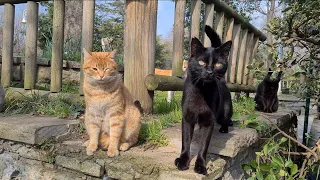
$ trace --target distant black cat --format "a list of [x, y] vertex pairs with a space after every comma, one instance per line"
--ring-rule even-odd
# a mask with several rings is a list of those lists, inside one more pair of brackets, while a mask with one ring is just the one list
[[230, 92], [226, 85], [224, 78], [228, 65], [228, 58], [232, 43], [230, 40], [222, 45], [220, 38], [214, 30], [209, 26], [205, 26], [205, 32], [212, 42], [212, 47], [206, 48], [203, 45], [197, 38], [192, 38], [189, 64], [187, 73], [188, 73], [184, 86], [182, 101], [182, 109], [183, 113], [182, 126], [182, 148], [180, 157], [175, 160], [175, 164], [179, 170], [185, 170], [189, 168], [190, 156], [190, 146], [193, 135], [195, 125], [198, 123], [202, 137], [199, 140], [200, 149], [195, 164], [195, 172], [202, 174], [207, 174], [206, 165], [206, 156], [214, 125], [214, 120], [221, 124], [220, 133], [228, 133], [228, 126], [232, 124], [231, 118], [232, 116], [232, 105]]
[[277, 93], [281, 76], [282, 75], [282, 71], [279, 72], [278, 76], [274, 79], [271, 78], [272, 73], [273, 73], [270, 68], [269, 69], [268, 73], [264, 79], [258, 86], [256, 95], [254, 99], [256, 103], [256, 110], [259, 111], [269, 113], [276, 112], [278, 109], [278, 100]]

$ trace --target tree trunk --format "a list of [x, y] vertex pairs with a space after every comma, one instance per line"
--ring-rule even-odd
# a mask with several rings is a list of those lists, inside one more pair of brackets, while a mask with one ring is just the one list
[[[272, 19], [274, 18], [275, 4], [275, 0], [269, 0], [268, 4], [267, 21], [268, 24], [271, 23]], [[273, 55], [271, 52], [268, 56], [267, 60], [266, 65], [267, 68], [271, 67], [271, 66], [273, 59]], [[273, 43], [273, 38], [272, 33], [268, 31], [267, 34], [267, 43], [270, 45], [274, 44]]]

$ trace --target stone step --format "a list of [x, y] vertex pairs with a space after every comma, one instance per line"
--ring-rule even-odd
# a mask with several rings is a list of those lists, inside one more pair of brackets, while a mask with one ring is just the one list
[[77, 120], [73, 120], [61, 119], [53, 117], [40, 116], [22, 115], [13, 115], [15, 116], [0, 117], [0, 138], [30, 144], [40, 144], [49, 138], [62, 135], [68, 133], [69, 129], [73, 127], [80, 122]]

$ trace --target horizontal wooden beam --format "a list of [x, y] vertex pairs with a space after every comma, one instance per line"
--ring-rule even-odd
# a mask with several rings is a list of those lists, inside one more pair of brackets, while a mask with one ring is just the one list
[[42, 1], [49, 1], [47, 0], [0, 0], [0, 5], [4, 5], [5, 3], [14, 4], [27, 3], [29, 1], [39, 2]]
[[[184, 81], [182, 78], [174, 76], [166, 76], [151, 74], [149, 74], [145, 79], [145, 85], [148, 90], [152, 91], [156, 90], [163, 91], [182, 91], [184, 86]], [[238, 92], [255, 93], [256, 91], [256, 87], [251, 85], [241, 85], [237, 84], [227, 83], [227, 86], [231, 92]]]
[[229, 6], [229, 5], [222, 1], [218, 0], [203, 0], [201, 1], [207, 4], [214, 4], [215, 10], [215, 11], [219, 12], [223, 11], [224, 12], [226, 17], [230, 18], [234, 18], [235, 23], [237, 24], [241, 24], [242, 27], [248, 29], [249, 33], [251, 32], [255, 34], [255, 36], [260, 37], [258, 38], [262, 41], [264, 41], [267, 39], [266, 35], [259, 30], [250, 23], [249, 22], [249, 21], [239, 14]]

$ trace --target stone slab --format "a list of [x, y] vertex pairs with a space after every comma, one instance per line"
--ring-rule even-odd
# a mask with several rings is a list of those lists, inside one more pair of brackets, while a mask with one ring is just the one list
[[[212, 136], [210, 144], [208, 149], [208, 153], [234, 158], [239, 153], [245, 149], [249, 147], [255, 143], [259, 140], [260, 134], [254, 129], [249, 128], [245, 128], [241, 129], [237, 127], [229, 127], [229, 133], [225, 134], [219, 133], [220, 125], [215, 125]], [[268, 124], [273, 123], [281, 126], [289, 122], [296, 114], [296, 112], [288, 109], [279, 109], [279, 111], [275, 113], [260, 113], [258, 112], [256, 113], [264, 116], [259, 116], [259, 120], [267, 122]], [[169, 141], [169, 145], [175, 149], [175, 152], [181, 152], [181, 125], [179, 125], [163, 130], [163, 131]], [[196, 155], [199, 149], [198, 143], [200, 138], [201, 133], [196, 125], [191, 148], [191, 153], [194, 157]]]
[[15, 141], [21, 142], [29, 144], [40, 144], [49, 138], [62, 135], [68, 133], [69, 129], [80, 122], [76, 121], [78, 120], [73, 120], [61, 119], [53, 117], [34, 116], [28, 115], [15, 115], [17, 116], [0, 117], [0, 138]]
[[103, 175], [104, 171], [104, 167], [94, 162], [88, 161], [83, 161], [83, 162], [76, 158], [74, 158], [63, 156], [57, 156], [55, 160], [56, 160], [56, 165], [73, 170], [75, 170], [83, 173], [89, 175], [96, 177], [100, 177]]

